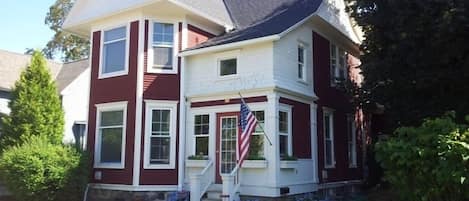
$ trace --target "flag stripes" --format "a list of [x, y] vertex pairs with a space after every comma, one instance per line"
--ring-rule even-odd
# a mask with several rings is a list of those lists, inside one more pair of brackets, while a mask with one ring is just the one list
[[247, 155], [248, 155], [251, 136], [254, 131], [257, 124], [257, 120], [255, 116], [250, 110], [244, 101], [243, 99], [241, 105], [240, 117], [241, 135], [239, 135], [238, 140], [238, 161], [240, 168]]

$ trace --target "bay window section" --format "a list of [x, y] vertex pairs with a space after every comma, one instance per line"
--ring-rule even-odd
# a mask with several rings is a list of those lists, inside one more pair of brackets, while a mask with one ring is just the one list
[[205, 114], [206, 115], [195, 115], [194, 120], [194, 126], [195, 146], [195, 155], [201, 156], [205, 158], [208, 158], [209, 146], [209, 126], [210, 124], [209, 119], [209, 115]]
[[97, 119], [95, 151], [95, 162], [94, 166], [97, 168], [108, 168], [119, 169], [124, 168], [125, 144], [125, 134], [126, 126], [125, 128], [126, 112], [126, 103], [108, 103], [106, 104], [101, 104], [97, 105]]
[[175, 166], [175, 152], [176, 146], [175, 142], [176, 134], [176, 109], [177, 103], [159, 102], [161, 101], [146, 101], [147, 108], [145, 117], [146, 121], [145, 132], [144, 163], [146, 169], [173, 169]]
[[150, 69], [147, 70], [150, 72], [170, 72], [175, 71], [174, 62], [174, 57], [175, 37], [174, 25], [169, 23], [162, 23], [154, 22], [153, 27], [151, 37], [152, 35], [152, 41], [151, 45], [153, 54], [152, 53], [153, 62]]
[[102, 44], [102, 56], [100, 72], [100, 78], [116, 76], [127, 74], [127, 26], [121, 27], [103, 31]]

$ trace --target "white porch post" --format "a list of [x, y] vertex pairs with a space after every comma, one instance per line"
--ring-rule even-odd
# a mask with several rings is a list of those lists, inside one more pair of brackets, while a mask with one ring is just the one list
[[271, 147], [268, 143], [264, 143], [266, 144], [265, 158], [269, 161], [269, 165], [267, 170], [270, 177], [266, 182], [269, 186], [275, 187], [279, 185], [280, 156], [279, 149], [278, 137], [277, 132], [278, 128], [278, 119], [279, 99], [279, 95], [275, 91], [267, 95], [267, 103], [265, 127], [265, 132], [269, 137], [272, 142]]
[[190, 200], [193, 201], [200, 201], [201, 187], [201, 175], [197, 174], [195, 174], [190, 176]]
[[232, 199], [231, 195], [233, 194], [232, 192], [234, 189], [234, 176], [227, 174], [223, 175], [221, 175], [222, 179], [222, 197], [223, 195], [222, 200], [224, 201], [228, 201], [232, 200]]
[[313, 179], [315, 183], [319, 183], [319, 179], [318, 174], [319, 174], [318, 169], [318, 152], [317, 131], [317, 104], [313, 102], [310, 105], [311, 133], [311, 153], [312, 159], [314, 162], [314, 166], [313, 171], [314, 171], [313, 175]]

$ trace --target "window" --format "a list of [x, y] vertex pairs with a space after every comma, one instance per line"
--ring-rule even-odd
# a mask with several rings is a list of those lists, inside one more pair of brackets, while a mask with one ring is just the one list
[[264, 111], [253, 111], [258, 123], [251, 137], [250, 145], [249, 150], [248, 159], [259, 159], [264, 158], [264, 134], [263, 130], [265, 122], [265, 118]]
[[347, 123], [348, 149], [348, 153], [349, 167], [351, 167], [352, 168], [357, 166], [357, 161], [356, 142], [356, 129], [355, 120], [352, 115], [349, 115], [347, 118]]
[[127, 27], [121, 27], [109, 30], [103, 32], [103, 36], [101, 69], [100, 70], [100, 78], [110, 77], [115, 76], [123, 75], [127, 73]]
[[290, 111], [283, 109], [282, 108], [279, 112], [278, 124], [279, 130], [279, 138], [280, 158], [284, 157], [289, 156], [291, 155], [290, 136], [291, 132], [290, 125], [291, 122]]
[[144, 153], [144, 161], [146, 169], [175, 169], [175, 149], [176, 127], [176, 115], [177, 102], [169, 101], [153, 101], [147, 100], [146, 103], [147, 107], [146, 112], [145, 142]]
[[175, 34], [174, 25], [169, 23], [153, 23], [152, 34], [152, 41], [153, 63], [152, 67], [148, 72], [164, 72], [164, 71], [168, 72], [175, 71], [174, 65], [174, 38]]
[[225, 59], [219, 60], [219, 68], [220, 76], [225, 76], [236, 75], [237, 73], [237, 59], [235, 58], [231, 58], [229, 59]]
[[328, 110], [324, 109], [324, 145], [325, 163], [325, 167], [327, 168], [331, 168], [335, 167], [334, 146], [334, 141], [333, 116], [331, 111], [326, 111]]
[[330, 71], [331, 85], [334, 86], [338, 83], [341, 82], [347, 78], [347, 73], [348, 75], [347, 68], [347, 53], [342, 49], [331, 43], [330, 48]]
[[195, 115], [194, 120], [194, 126], [195, 146], [195, 154], [201, 156], [208, 157], [209, 153], [209, 115]]
[[298, 56], [297, 60], [298, 64], [298, 79], [303, 80], [301, 81], [306, 81], [307, 77], [306, 72], [306, 51], [304, 47], [305, 46], [301, 44], [299, 45], [298, 46]]
[[76, 147], [81, 150], [85, 150], [86, 142], [85, 136], [86, 130], [86, 123], [84, 122], [75, 122], [72, 128], [73, 134], [74, 134], [75, 144]]
[[120, 169], [124, 168], [125, 144], [125, 134], [126, 128], [125, 124], [126, 120], [126, 102], [121, 102], [117, 103], [109, 103], [96, 105], [97, 107], [97, 127], [95, 161], [95, 168], [113, 168]]

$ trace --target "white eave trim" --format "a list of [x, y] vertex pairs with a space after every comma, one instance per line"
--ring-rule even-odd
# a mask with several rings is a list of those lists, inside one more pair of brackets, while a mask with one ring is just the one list
[[282, 37], [278, 34], [274, 34], [276, 35], [264, 36], [266, 37], [257, 38], [236, 42], [225, 44], [213, 46], [192, 50], [184, 51], [180, 53], [179, 52], [179, 56], [190, 56], [200, 54], [226, 50], [231, 49], [235, 49], [240, 47], [254, 44], [258, 43], [275, 41], [280, 39]]

